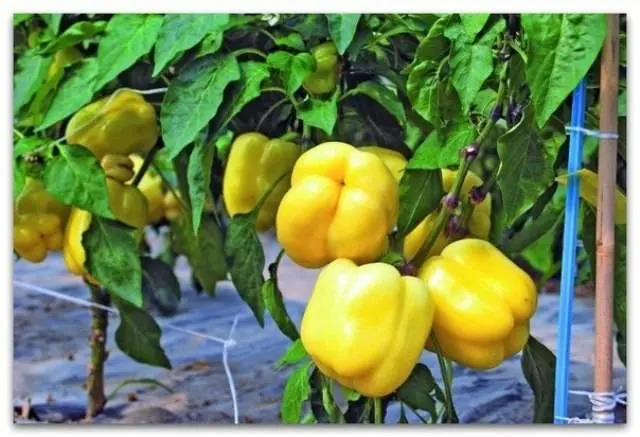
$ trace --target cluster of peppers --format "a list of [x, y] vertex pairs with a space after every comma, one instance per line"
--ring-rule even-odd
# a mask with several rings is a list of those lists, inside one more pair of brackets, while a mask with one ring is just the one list
[[[398, 211], [398, 185], [408, 161], [401, 154], [381, 147], [357, 147], [341, 142], [326, 142], [301, 153], [295, 144], [280, 140], [270, 140], [256, 132], [239, 135], [232, 145], [223, 183], [223, 197], [229, 215], [250, 212], [266, 194], [269, 198], [260, 208], [257, 230], [262, 231], [275, 227], [276, 237], [290, 259], [300, 266], [321, 270], [301, 322], [301, 340], [306, 350], [321, 372], [345, 386], [373, 398], [393, 393], [407, 379], [424, 350], [435, 351], [434, 336], [444, 357], [472, 369], [483, 370], [494, 368], [506, 359], [522, 350], [529, 336], [529, 321], [537, 308], [537, 290], [531, 278], [512, 261], [487, 241], [490, 231], [491, 199], [488, 195], [476, 205], [468, 220], [469, 236], [455, 240], [444, 229], [415, 276], [404, 275], [396, 267], [378, 261], [389, 249], [389, 235], [396, 226]], [[411, 262], [436, 222], [437, 211], [427, 216], [405, 239], [403, 250], [405, 259]], [[463, 182], [462, 194], [467, 195], [483, 180], [469, 172]], [[448, 191], [454, 182], [456, 171], [446, 170], [442, 171], [443, 188]], [[270, 194], [266, 190], [278, 179], [278, 185]]]
[[[129, 226], [141, 230], [148, 224], [157, 223], [166, 217], [169, 221], [177, 219], [181, 213], [179, 202], [171, 190], [165, 192], [162, 178], [148, 169], [136, 187], [131, 184], [134, 177], [141, 169], [145, 157], [156, 144], [159, 134], [155, 109], [138, 92], [122, 89], [81, 109], [70, 120], [65, 131], [68, 143], [83, 146], [93, 153], [104, 171], [110, 207], [116, 219]], [[86, 256], [82, 243], [82, 236], [90, 227], [92, 216], [90, 212], [63, 204], [49, 194], [40, 180], [29, 178], [14, 206], [14, 249], [19, 256], [34, 263], [42, 262], [49, 251], [62, 250], [67, 269], [97, 285], [97, 280], [89, 275], [85, 267]]]

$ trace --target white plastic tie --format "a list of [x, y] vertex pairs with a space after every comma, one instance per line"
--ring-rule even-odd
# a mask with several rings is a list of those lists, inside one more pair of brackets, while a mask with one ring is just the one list
[[618, 140], [618, 133], [613, 133], [601, 132], [597, 130], [588, 129], [583, 127], [569, 126], [565, 126], [565, 132], [568, 133], [575, 132], [579, 132], [587, 136], [596, 137], [594, 138], [609, 140]]

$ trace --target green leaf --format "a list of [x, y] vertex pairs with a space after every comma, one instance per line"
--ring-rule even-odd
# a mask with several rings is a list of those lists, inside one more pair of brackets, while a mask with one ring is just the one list
[[404, 107], [396, 94], [392, 90], [377, 82], [371, 81], [366, 81], [360, 83], [349, 92], [353, 94], [363, 94], [371, 98], [383, 107], [392, 115], [397, 119], [402, 127], [406, 122], [406, 117]]
[[142, 289], [143, 295], [149, 296], [154, 305], [159, 309], [162, 314], [166, 316], [175, 314], [181, 300], [181, 291], [179, 283], [172, 266], [158, 259], [145, 256], [141, 258], [142, 278]]
[[554, 405], [555, 377], [555, 366], [556, 358], [553, 353], [533, 336], [529, 336], [528, 341], [523, 350], [521, 361], [522, 370], [525, 377], [534, 394], [534, 423], [553, 423]]
[[117, 14], [108, 23], [105, 37], [99, 42], [97, 59], [100, 69], [93, 87], [93, 91], [98, 91], [123, 71], [130, 67], [141, 57], [148, 53], [156, 41], [164, 18], [159, 15], [133, 14]]
[[317, 39], [325, 39], [328, 33], [328, 26], [326, 16], [319, 14], [297, 14], [287, 17], [282, 23], [285, 28], [291, 29], [301, 34], [305, 40]]
[[439, 65], [436, 61], [427, 60], [419, 63], [412, 69], [406, 82], [407, 95], [415, 111], [426, 120], [432, 124], [438, 126], [440, 125], [440, 82], [438, 78]]
[[238, 214], [233, 217], [229, 224], [225, 241], [225, 253], [233, 283], [241, 297], [249, 306], [253, 312], [260, 326], [264, 328], [264, 303], [261, 292], [264, 282], [263, 273], [265, 262], [263, 248], [255, 229], [255, 225], [258, 209], [248, 214]]
[[480, 32], [488, 20], [491, 14], [485, 13], [465, 13], [460, 15], [460, 17], [464, 31], [467, 36], [471, 38], [475, 38], [478, 33]]
[[308, 355], [300, 339], [296, 339], [288, 348], [275, 365], [275, 369], [280, 369], [284, 367], [284, 366], [296, 364], [308, 356]]
[[296, 326], [291, 319], [287, 311], [284, 303], [282, 294], [278, 286], [277, 271], [279, 263], [285, 251], [281, 251], [279, 255], [276, 259], [268, 268], [270, 277], [266, 280], [262, 286], [262, 296], [266, 308], [282, 333], [289, 337], [292, 341], [296, 341], [300, 337]]
[[74, 206], [105, 218], [114, 218], [108, 199], [108, 192], [105, 174], [94, 154], [85, 147], [73, 145], [58, 145], [59, 154], [47, 162], [44, 174], [44, 181], [47, 192], [63, 203]]
[[289, 95], [293, 95], [300, 87], [306, 78], [314, 71], [316, 64], [315, 60], [311, 54], [307, 53], [302, 53], [294, 55], [284, 51], [277, 51], [269, 55], [267, 59], [267, 64], [273, 68], [280, 71], [286, 85], [286, 90]]
[[464, 146], [471, 144], [474, 140], [477, 134], [474, 126], [465, 118], [459, 118], [452, 121], [451, 125], [445, 129], [432, 131], [417, 148], [415, 154], [408, 164], [406, 168], [437, 169], [458, 165], [460, 158], [460, 152]]
[[415, 57], [409, 69], [413, 68], [418, 64], [425, 61], [431, 61], [440, 63], [444, 57], [448, 54], [450, 47], [450, 41], [444, 36], [444, 32], [451, 20], [451, 16], [447, 15], [438, 19], [429, 30], [427, 36], [421, 40], [416, 52]]
[[338, 96], [339, 92], [337, 89], [329, 100], [322, 100], [311, 98], [307, 101], [298, 107], [298, 115], [306, 125], [313, 127], [316, 127], [322, 130], [328, 135], [332, 134], [338, 115]]
[[13, 25], [14, 27], [26, 21], [31, 19], [34, 14], [24, 13], [14, 13], [13, 16]]
[[425, 411], [430, 413], [433, 422], [437, 421], [437, 414], [435, 401], [433, 393], [437, 385], [428, 367], [419, 362], [412, 371], [408, 379], [398, 388], [397, 392], [398, 400], [406, 404], [413, 409]]
[[171, 364], [160, 343], [161, 335], [161, 329], [155, 321], [145, 310], [136, 307], [116, 296], [112, 296], [113, 301], [118, 310], [120, 317], [120, 323], [115, 334], [115, 340], [119, 349], [138, 362], [168, 369], [172, 369]]
[[58, 34], [63, 14], [56, 14], [44, 13], [42, 14], [38, 14], [43, 20], [47, 25], [53, 33], [54, 35]]
[[134, 379], [128, 379], [118, 384], [118, 385], [107, 397], [107, 401], [112, 400], [119, 391], [125, 387], [129, 385], [135, 385], [139, 384], [142, 385], [157, 386], [162, 388], [169, 393], [174, 393], [174, 390], [157, 380], [152, 378], [138, 378]]
[[238, 63], [233, 56], [225, 55], [223, 56], [208, 56], [195, 59], [188, 63], [177, 78], [172, 81], [164, 98], [161, 109], [160, 120], [163, 139], [171, 157], [177, 156], [187, 144], [191, 143], [202, 129], [216, 114], [224, 98], [224, 91], [229, 84], [240, 79], [241, 73]]
[[140, 231], [129, 227], [117, 221], [111, 220], [97, 216], [93, 216], [89, 227], [82, 237], [82, 244], [86, 253], [86, 267], [89, 273], [101, 283], [109, 292], [138, 307], [142, 306], [143, 301], [141, 288], [142, 280], [140, 259], [138, 253], [138, 242], [136, 236]]
[[339, 54], [343, 55], [351, 42], [356, 32], [358, 24], [361, 14], [326, 14], [328, 25], [328, 29], [332, 40], [335, 44]]
[[202, 57], [208, 55], [217, 53], [220, 48], [222, 47], [222, 43], [224, 38], [224, 31], [217, 31], [207, 35], [202, 41], [199, 49], [197, 53], [197, 57]]
[[229, 21], [229, 14], [167, 14], [158, 35], [155, 47], [154, 59], [155, 63], [153, 73], [154, 78], [161, 73], [166, 66], [170, 62], [185, 51], [195, 46], [209, 34], [217, 33], [221, 35]]
[[52, 53], [73, 46], [82, 41], [91, 39], [102, 33], [107, 28], [107, 21], [97, 21], [95, 22], [83, 21], [81, 22], [77, 22], [63, 32], [60, 36], [49, 43], [42, 51], [42, 53]]
[[398, 235], [404, 237], [410, 233], [424, 218], [438, 207], [444, 194], [441, 171], [438, 169], [429, 170], [423, 169], [406, 169], [400, 181], [399, 190], [399, 195], [400, 203], [398, 221]]
[[190, 155], [187, 171], [190, 201], [192, 210], [192, 218], [193, 232], [197, 237], [206, 201], [213, 202], [210, 186], [211, 182], [211, 175], [213, 163], [216, 153], [215, 145], [211, 142], [206, 142], [197, 137]]
[[302, 51], [306, 50], [304, 41], [301, 35], [295, 32], [291, 32], [283, 36], [276, 37], [275, 44], [280, 47], [287, 47], [292, 48], [296, 50]]
[[394, 266], [399, 267], [403, 266], [405, 261], [402, 253], [393, 251], [389, 251], [382, 256], [379, 260], [379, 262], [389, 264]]
[[81, 66], [77, 69], [66, 79], [58, 89], [53, 100], [46, 113], [43, 120], [38, 127], [38, 131], [45, 129], [74, 113], [85, 105], [90, 102], [93, 96], [93, 84], [100, 68], [95, 58], [90, 58], [83, 61]]
[[209, 295], [214, 295], [217, 282], [227, 279], [227, 269], [223, 249], [224, 245], [222, 233], [214, 216], [205, 213], [202, 217], [198, 237], [193, 230], [191, 213], [185, 210], [178, 219], [172, 223], [172, 230], [176, 251], [186, 256], [197, 280]]
[[217, 118], [221, 121], [215, 125], [217, 126], [216, 134], [222, 134], [228, 123], [250, 102], [261, 95], [261, 85], [263, 81], [269, 77], [269, 70], [266, 63], [248, 61], [240, 64], [241, 77], [240, 81], [231, 85], [233, 91], [229, 97], [227, 97], [219, 110]]
[[303, 403], [308, 400], [311, 393], [311, 387], [309, 383], [309, 372], [313, 364], [312, 362], [308, 362], [295, 369], [288, 378], [283, 392], [280, 411], [283, 422], [289, 424], [298, 423], [302, 414]]
[[492, 46], [496, 38], [504, 28], [504, 20], [498, 20], [491, 28], [479, 41], [474, 42], [473, 38], [461, 32], [459, 36], [452, 41], [451, 56], [449, 64], [452, 70], [451, 81], [459, 96], [463, 107], [463, 112], [466, 114], [485, 81], [489, 78], [493, 70], [493, 63]]
[[499, 138], [497, 151], [502, 163], [502, 168], [498, 175], [497, 181], [502, 194], [504, 219], [507, 226], [511, 226], [514, 220], [531, 207], [539, 196], [554, 180], [554, 165], [559, 149], [566, 138], [564, 134], [556, 132], [545, 138], [535, 125], [533, 110], [530, 106], [525, 109], [522, 120], [515, 126]]
[[522, 14], [521, 25], [529, 42], [528, 59], [526, 73], [535, 107], [535, 120], [539, 126], [544, 126], [555, 111], [570, 94], [592, 66], [600, 51], [606, 35], [606, 23], [605, 16], [601, 14]]
[[17, 71], [14, 76], [13, 87], [13, 106], [14, 116], [18, 113], [21, 108], [30, 101], [33, 96], [45, 80], [52, 58], [31, 54], [26, 54], [17, 61]]
[[[626, 351], [627, 317], [626, 313], [627, 301], [627, 244], [626, 225], [615, 225], [614, 248], [614, 265], [613, 316], [618, 332], [618, 352], [621, 360], [626, 366]], [[585, 250], [588, 254], [592, 275], [592, 280], [595, 281], [597, 268], [596, 251], [596, 210], [591, 206], [587, 204], [584, 207], [584, 220], [582, 237]]]

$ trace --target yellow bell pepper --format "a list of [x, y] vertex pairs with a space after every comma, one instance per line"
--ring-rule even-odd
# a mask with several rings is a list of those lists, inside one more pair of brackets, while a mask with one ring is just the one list
[[[488, 238], [491, 228], [491, 197], [489, 193], [480, 204], [476, 205], [467, 224], [471, 236], [484, 239]], [[422, 221], [414, 229], [405, 239], [403, 253], [406, 259], [411, 260], [418, 252], [436, 222], [438, 212], [436, 211], [430, 214]], [[407, 163], [406, 158], [398, 152], [389, 149], [373, 146], [361, 147], [361, 149], [377, 155], [391, 171], [398, 183], [399, 183]], [[483, 181], [473, 172], [468, 171], [460, 193], [461, 197], [467, 196], [473, 187], [481, 185]], [[443, 229], [427, 256], [438, 255], [450, 241]], [[442, 169], [442, 180], [445, 193], [450, 190], [455, 180], [456, 172], [448, 169]]]
[[[469, 368], [483, 370], [494, 368], [506, 359], [522, 350], [529, 336], [529, 322], [537, 307], [537, 291], [533, 280], [519, 267], [486, 240], [470, 238], [456, 241], [447, 246], [440, 255], [429, 258], [419, 270], [418, 275], [424, 282], [432, 296], [435, 306], [435, 316], [432, 329], [445, 357]], [[429, 341], [426, 346], [428, 350], [434, 350]]]
[[[237, 214], [251, 212], [262, 197], [281, 176], [292, 169], [301, 152], [300, 146], [288, 141], [277, 139], [270, 140], [265, 136], [257, 132], [241, 134], [235, 139], [231, 147], [224, 174], [223, 183], [223, 200], [228, 213], [232, 217]], [[266, 200], [259, 212], [256, 225], [257, 232], [263, 232], [273, 227], [275, 223], [276, 212], [282, 198], [290, 186], [290, 176], [286, 175], [278, 184]]]
[[167, 191], [163, 199], [164, 214], [168, 221], [173, 221], [177, 220], [180, 216], [182, 212], [181, 207], [179, 200], [176, 196], [173, 191]]
[[125, 89], [119, 89], [112, 94], [86, 106], [77, 112], [70, 120], [66, 128], [65, 135], [68, 143], [84, 146], [90, 150], [100, 159], [106, 154], [123, 155], [127, 156], [135, 153], [145, 155], [153, 148], [157, 141], [159, 133], [155, 108], [139, 94], [133, 91]]
[[14, 207], [14, 222], [13, 226], [14, 242], [14, 250], [23, 258], [34, 263], [43, 262], [48, 252], [62, 249], [64, 227], [68, 217], [70, 208], [57, 200], [46, 191], [42, 181], [32, 178], [28, 178], [25, 183], [25, 187], [18, 198]]
[[[165, 216], [164, 203], [163, 179], [150, 168], [145, 173], [138, 185], [139, 190], [141, 191], [147, 200], [148, 208], [148, 215], [149, 223], [157, 223]], [[139, 156], [134, 154], [129, 157], [134, 162], [134, 173], [138, 174], [143, 163], [144, 159]]]
[[327, 142], [312, 148], [304, 153], [295, 164], [291, 180], [291, 187], [282, 200], [276, 216], [277, 238], [287, 254], [295, 263], [308, 268], [319, 268], [338, 258], [346, 258], [360, 264], [376, 261], [388, 249], [388, 235], [396, 223], [398, 211], [398, 186], [390, 172], [381, 160], [371, 153], [361, 151], [351, 145], [340, 142]]
[[434, 304], [428, 288], [416, 277], [403, 276], [392, 266], [382, 263], [375, 263], [359, 266], [347, 259], [337, 259], [329, 264], [320, 272], [311, 297], [304, 312], [300, 330], [302, 344], [321, 372], [345, 386], [356, 390], [366, 396], [375, 397], [384, 396], [396, 390], [408, 377], [419, 359], [431, 329], [434, 316]]

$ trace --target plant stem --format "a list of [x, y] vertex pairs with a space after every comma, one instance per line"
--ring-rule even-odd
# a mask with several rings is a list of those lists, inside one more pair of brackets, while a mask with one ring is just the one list
[[377, 424], [382, 424], [381, 399], [382, 398], [377, 397], [375, 398], [374, 399], [374, 423]]
[[132, 182], [132, 186], [137, 186], [140, 182], [144, 176], [146, 172], [151, 165], [155, 156], [159, 149], [156, 143], [156, 146], [152, 148], [145, 158], [138, 173], [135, 176]]
[[[86, 383], [88, 396], [87, 400], [86, 419], [90, 419], [102, 412], [107, 401], [104, 388], [104, 364], [107, 358], [107, 353], [105, 348], [107, 335], [108, 315], [105, 310], [98, 308], [90, 309], [92, 317], [91, 326], [91, 333], [89, 338], [89, 342], [91, 354], [91, 360]], [[107, 306], [110, 302], [109, 295], [100, 288], [92, 284], [88, 284], [91, 294], [91, 301], [96, 304]]]
[[280, 106], [289, 101], [289, 97], [286, 97], [282, 99], [273, 104], [263, 115], [258, 122], [256, 126], [255, 131], [259, 132], [262, 125], [265, 120]]
[[14, 128], [13, 129], [13, 133], [21, 139], [24, 138], [24, 134], [21, 133], [18, 129]]
[[442, 377], [445, 390], [445, 405], [447, 420], [451, 424], [451, 419], [454, 415], [453, 410], [453, 403], [451, 387], [451, 378], [450, 378], [447, 365], [442, 354], [440, 346], [434, 333], [432, 332], [431, 336], [431, 340], [435, 348]]
[[261, 57], [266, 60], [267, 56], [264, 52], [263, 52], [259, 50], [251, 48], [243, 48], [237, 50], [233, 52], [231, 52], [231, 55], [238, 57], [239, 56], [247, 54], [253, 54]]
[[[413, 260], [418, 267], [423, 264], [440, 233], [446, 224], [453, 211], [446, 207], [441, 207], [434, 227], [430, 231], [424, 243]], [[469, 158], [464, 158], [461, 168], [457, 172], [454, 182], [448, 195], [458, 199], [462, 186], [473, 160]], [[494, 108], [502, 106], [506, 96], [507, 84], [507, 78], [506, 73], [507, 69], [505, 64], [500, 75], [500, 81], [496, 101]], [[497, 121], [495, 117], [491, 116], [474, 142], [480, 150], [483, 143], [495, 125]]]

